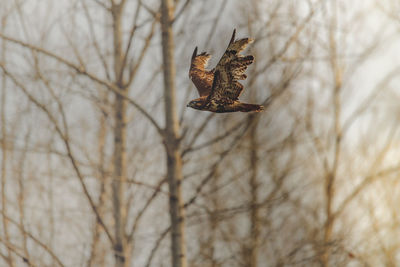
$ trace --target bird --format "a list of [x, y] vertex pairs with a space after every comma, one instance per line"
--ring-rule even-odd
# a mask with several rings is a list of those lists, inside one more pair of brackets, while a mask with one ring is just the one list
[[239, 101], [239, 97], [243, 91], [244, 87], [239, 81], [247, 78], [245, 72], [247, 68], [254, 60], [254, 56], [250, 55], [245, 56], [240, 54], [254, 39], [246, 38], [235, 40], [236, 30], [235, 28], [227, 48], [223, 55], [214, 69], [208, 70], [206, 68], [211, 55], [205, 52], [197, 54], [198, 47], [195, 48], [191, 59], [191, 63], [189, 71], [189, 77], [197, 89], [200, 97], [189, 102], [186, 106], [198, 110], [218, 113], [239, 112], [259, 112], [265, 110], [262, 105], [243, 103]]

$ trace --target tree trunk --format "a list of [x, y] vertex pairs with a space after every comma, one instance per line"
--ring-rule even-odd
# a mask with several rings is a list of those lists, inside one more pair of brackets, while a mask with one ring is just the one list
[[331, 251], [332, 233], [335, 220], [333, 208], [333, 203], [335, 195], [335, 184], [340, 156], [341, 149], [342, 131], [340, 122], [341, 120], [341, 89], [342, 85], [341, 70], [340, 64], [338, 60], [337, 43], [336, 39], [337, 27], [337, 13], [336, 15], [337, 4], [335, 1], [331, 1], [331, 6], [333, 14], [332, 14], [330, 27], [328, 32], [329, 36], [330, 63], [332, 71], [332, 81], [334, 85], [332, 99], [334, 131], [334, 145], [332, 165], [331, 169], [326, 173], [325, 182], [326, 206], [325, 205], [326, 220], [324, 228], [324, 248], [322, 256], [322, 266], [326, 267], [331, 266], [329, 262]]
[[[1, 203], [2, 221], [3, 227], [2, 233], [6, 242], [10, 242], [8, 222], [6, 218], [8, 207], [6, 192], [7, 160], [8, 156], [7, 151], [7, 142], [6, 119], [6, 110], [5, 106], [6, 102], [6, 76], [3, 74], [0, 91], [1, 91], [0, 99], [1, 97], [0, 106], [0, 122], [1, 134], [0, 132], [1, 140], [1, 162], [0, 173], [1, 199]], [[14, 263], [10, 247], [7, 247], [7, 256], [5, 259], [10, 266], [14, 266]], [[4, 39], [1, 44], [1, 60], [3, 63], [6, 59], [6, 44]], [[1, 30], [4, 31], [6, 27], [7, 16], [3, 16], [1, 23]]]
[[166, 123], [164, 138], [167, 161], [167, 179], [169, 184], [170, 196], [171, 237], [172, 267], [183, 267], [187, 266], [186, 261], [186, 251], [184, 237], [184, 214], [181, 190], [182, 172], [182, 164], [181, 153], [179, 145], [179, 124], [176, 110], [175, 97], [175, 66], [173, 54], [173, 38], [172, 27], [173, 5], [172, 0], [162, 0], [161, 5], [162, 13], [161, 17], [162, 37], [163, 68], [164, 82], [165, 119]]
[[[126, 180], [126, 102], [122, 96], [115, 94], [114, 111], [115, 124], [114, 133], [113, 176], [112, 186], [113, 210], [115, 236], [114, 241], [115, 259], [116, 267], [122, 267], [126, 265], [128, 259], [126, 258], [127, 252], [124, 230], [125, 229], [124, 198], [124, 187], [123, 185]], [[121, 90], [126, 90], [123, 85], [123, 78], [121, 74], [123, 72], [122, 35], [121, 23], [123, 4], [113, 4], [112, 9], [113, 26], [114, 60], [114, 67], [115, 85]]]
[[334, 193], [334, 177], [332, 173], [328, 173], [325, 179], [325, 183], [326, 205], [325, 209], [326, 217], [326, 221], [324, 227], [324, 245], [325, 247], [322, 254], [321, 261], [322, 266], [327, 267], [329, 266], [329, 259], [330, 251], [329, 253], [330, 248], [329, 244], [331, 240], [332, 236], [333, 221], [332, 212], [332, 204]]
[[[251, 174], [249, 183], [250, 187], [251, 195], [251, 201], [250, 218], [251, 222], [250, 229], [250, 241], [248, 255], [248, 267], [257, 267], [258, 247], [260, 242], [259, 238], [260, 230], [260, 225], [258, 199], [258, 183], [257, 179], [258, 171], [258, 155], [257, 151], [258, 147], [257, 140], [257, 124], [258, 120], [256, 119], [250, 130], [250, 147], [251, 145], [250, 154], [250, 162]], [[248, 118], [251, 119], [251, 117]]]

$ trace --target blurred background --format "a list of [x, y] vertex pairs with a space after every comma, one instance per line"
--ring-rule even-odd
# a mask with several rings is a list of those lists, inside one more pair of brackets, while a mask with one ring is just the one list
[[[7, 0], [0, 4], [0, 266], [275, 266], [400, 266], [400, 104], [400, 1], [292, 0], [167, 0]], [[188, 76], [191, 55], [195, 46], [212, 54], [210, 68], [215, 66], [225, 50], [235, 27], [238, 38], [251, 37], [256, 41], [243, 53], [255, 55], [256, 60], [247, 71], [242, 101], [265, 105], [266, 111], [259, 114], [215, 114], [186, 108], [187, 102], [199, 96]], [[169, 48], [174, 60], [165, 69], [163, 49], [167, 47], [161, 33], [166, 9], [173, 18], [165, 29], [172, 30], [173, 43]], [[182, 215], [175, 221], [168, 202], [178, 199], [177, 211]], [[176, 118], [171, 131], [167, 130], [166, 113]], [[171, 176], [171, 158], [175, 159], [177, 174]], [[165, 87], [164, 79], [168, 73], [174, 82]], [[171, 181], [181, 190], [171, 195]], [[166, 91], [172, 94], [173, 102], [165, 100]], [[179, 263], [172, 259], [175, 251], [181, 258]], [[179, 229], [179, 238], [171, 234], [172, 229]]]

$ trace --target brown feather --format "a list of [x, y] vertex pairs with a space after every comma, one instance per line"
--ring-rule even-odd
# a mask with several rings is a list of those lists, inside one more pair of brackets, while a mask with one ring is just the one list
[[239, 102], [237, 105], [237, 111], [244, 112], [260, 112], [264, 110], [264, 107], [260, 105], [255, 104], [251, 104], [243, 103]]
[[[244, 50], [249, 43], [253, 42], [253, 39], [248, 38], [244, 38], [234, 41], [231, 40], [227, 49], [217, 65], [215, 73], [219, 72], [218, 73], [218, 77], [214, 76], [214, 80], [217, 79], [221, 79], [216, 84], [215, 88], [212, 86], [211, 93], [209, 99], [214, 99], [218, 101], [225, 102], [231, 102], [237, 100], [244, 88], [243, 85], [238, 82], [238, 80], [242, 80], [247, 77], [244, 73], [249, 65], [254, 61], [254, 57], [251, 55], [245, 56], [238, 54]], [[232, 36], [234, 39], [235, 30]]]
[[235, 30], [234, 28], [233, 33], [228, 46], [229, 48], [229, 45], [233, 43], [235, 39], [236, 32], [236, 28]]
[[264, 110], [263, 106], [238, 102], [238, 98], [245, 87], [239, 81], [247, 78], [245, 72], [248, 66], [253, 63], [254, 57], [251, 55], [244, 56], [240, 54], [248, 45], [254, 41], [250, 38], [246, 38], [235, 40], [236, 30], [235, 28], [226, 50], [215, 68], [209, 72], [205, 68], [211, 56], [205, 52], [197, 55], [197, 46], [192, 55], [191, 65], [189, 75], [199, 92], [201, 98], [191, 101], [187, 106], [201, 110], [206, 110], [219, 113], [230, 112], [258, 112]]
[[207, 96], [205, 97], [209, 96], [210, 92], [211, 92], [212, 84], [214, 78], [214, 74], [212, 72], [203, 70], [194, 69], [193, 71], [192, 69], [190, 76], [192, 81], [196, 87], [199, 93], [200, 97]]
[[192, 55], [191, 66], [189, 72], [189, 76], [196, 87], [199, 93], [200, 97], [207, 96], [210, 94], [213, 78], [214, 74], [210, 71], [207, 71], [205, 68], [211, 56], [205, 52], [200, 53], [202, 54], [197, 55], [197, 46]]
[[192, 55], [191, 61], [193, 62], [194, 59], [197, 55], [197, 51], [198, 47], [196, 46]]

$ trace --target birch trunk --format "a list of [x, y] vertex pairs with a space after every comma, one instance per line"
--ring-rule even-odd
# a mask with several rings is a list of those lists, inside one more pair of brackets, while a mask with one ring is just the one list
[[[124, 189], [123, 185], [126, 180], [126, 106], [126, 102], [122, 96], [115, 94], [114, 111], [115, 124], [114, 133], [113, 177], [112, 186], [113, 210], [115, 238], [114, 236], [115, 266], [118, 267], [122, 267], [128, 265], [127, 260], [127, 249], [124, 232], [125, 225], [124, 204]], [[123, 70], [122, 34], [121, 23], [123, 6], [124, 2], [118, 4], [113, 3], [112, 7], [113, 29], [114, 59], [114, 67], [115, 85], [121, 90], [126, 90], [123, 85], [123, 78], [121, 74]]]
[[[6, 179], [7, 173], [6, 168], [8, 155], [7, 152], [7, 144], [6, 119], [6, 107], [5, 109], [6, 101], [6, 78], [3, 73], [1, 81], [1, 86], [0, 90], [1, 92], [0, 99], [1, 97], [0, 108], [0, 116], [1, 134], [0, 132], [1, 140], [1, 162], [0, 173], [1, 199], [1, 208], [3, 229], [2, 230], [6, 243], [10, 242], [9, 229], [8, 225], [8, 221], [5, 216], [7, 215], [8, 206], [6, 192]], [[7, 247], [7, 256], [5, 259], [10, 267], [14, 266], [14, 263], [10, 247]], [[2, 41], [1, 48], [1, 60], [4, 61], [6, 60], [6, 45], [5, 41]], [[6, 26], [7, 17], [6, 16], [2, 18], [1, 25], [1, 30], [4, 31]]]
[[171, 237], [172, 267], [186, 267], [186, 251], [184, 237], [184, 213], [181, 189], [182, 173], [182, 164], [181, 153], [179, 145], [179, 124], [176, 110], [175, 95], [175, 66], [173, 54], [173, 37], [172, 28], [173, 4], [172, 0], [161, 0], [161, 9], [162, 44], [163, 64], [164, 86], [165, 116], [166, 126], [164, 136], [165, 147], [167, 160], [167, 179], [169, 184], [170, 196]]
[[259, 184], [257, 179], [258, 171], [258, 156], [257, 149], [258, 151], [257, 136], [257, 118], [256, 121], [253, 125], [250, 130], [250, 147], [251, 145], [250, 154], [250, 161], [251, 175], [249, 183], [251, 192], [251, 201], [250, 218], [251, 222], [250, 235], [250, 240], [248, 266], [251, 267], [257, 267], [258, 252], [258, 248], [260, 241], [260, 220], [258, 200], [258, 188]]

